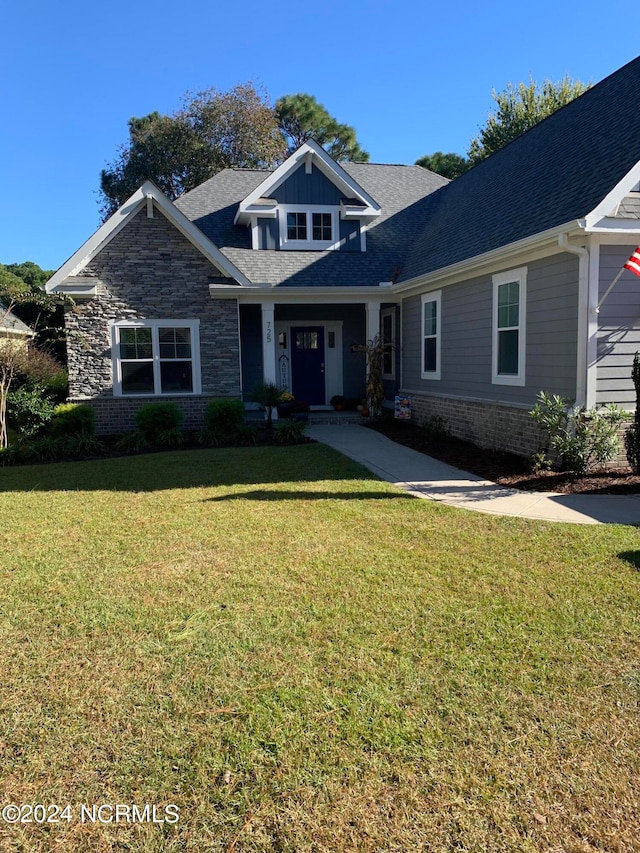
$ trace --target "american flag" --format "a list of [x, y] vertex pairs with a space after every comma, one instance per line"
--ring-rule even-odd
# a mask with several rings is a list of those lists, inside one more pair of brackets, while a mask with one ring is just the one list
[[629, 259], [624, 265], [624, 269], [626, 269], [632, 272], [640, 277], [640, 247], [637, 247]]

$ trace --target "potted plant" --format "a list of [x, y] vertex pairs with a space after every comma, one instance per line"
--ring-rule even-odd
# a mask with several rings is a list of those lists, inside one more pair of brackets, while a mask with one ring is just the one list
[[290, 418], [293, 404], [295, 400], [295, 396], [285, 389], [280, 395], [277, 406], [278, 416], [280, 418], [286, 419]]

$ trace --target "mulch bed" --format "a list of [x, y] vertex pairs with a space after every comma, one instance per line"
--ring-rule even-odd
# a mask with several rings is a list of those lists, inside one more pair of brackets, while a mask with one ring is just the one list
[[640, 492], [640, 475], [634, 475], [629, 468], [611, 469], [593, 472], [581, 477], [569, 472], [549, 471], [531, 472], [528, 459], [512, 454], [482, 449], [473, 444], [450, 437], [438, 436], [428, 437], [415, 424], [385, 418], [369, 423], [370, 428], [377, 430], [398, 443], [424, 453], [456, 467], [508, 487], [531, 491], [555, 492], [567, 494], [578, 493], [603, 494], [634, 494]]

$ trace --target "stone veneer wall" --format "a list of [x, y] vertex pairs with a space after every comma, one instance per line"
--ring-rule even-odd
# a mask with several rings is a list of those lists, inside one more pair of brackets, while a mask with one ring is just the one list
[[[201, 425], [205, 404], [212, 397], [241, 397], [238, 309], [236, 300], [215, 300], [210, 297], [208, 286], [211, 279], [221, 274], [155, 207], [153, 218], [148, 218], [145, 207], [82, 271], [83, 277], [96, 277], [98, 296], [66, 312], [65, 320], [68, 337], [69, 395], [73, 402], [89, 402], [96, 410], [98, 430], [102, 434], [131, 429], [135, 410], [151, 400], [175, 400], [184, 412], [186, 428], [196, 428]], [[113, 396], [110, 322], [133, 319], [199, 319], [202, 396], [155, 397], [138, 398]]]

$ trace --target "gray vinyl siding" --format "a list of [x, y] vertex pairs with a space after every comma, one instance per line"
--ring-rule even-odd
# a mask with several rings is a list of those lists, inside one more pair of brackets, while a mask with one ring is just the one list
[[441, 394], [493, 401], [504, 401], [524, 405], [533, 404], [539, 391], [544, 390], [574, 399], [576, 380], [578, 269], [577, 258], [567, 255], [554, 256], [522, 265], [527, 266], [526, 383], [523, 387], [492, 384], [492, 336], [493, 282], [490, 274], [443, 288], [441, 292], [441, 380], [425, 380], [421, 378], [421, 295], [406, 299], [403, 303], [402, 353], [403, 361], [403, 390], [421, 393]]
[[[600, 308], [597, 340], [596, 403], [603, 404], [613, 402], [632, 411], [635, 407], [635, 391], [630, 377], [635, 352], [640, 352], [640, 278], [629, 271], [625, 271]], [[599, 298], [600, 300], [634, 250], [636, 245], [622, 246], [600, 246], [600, 267]]]

